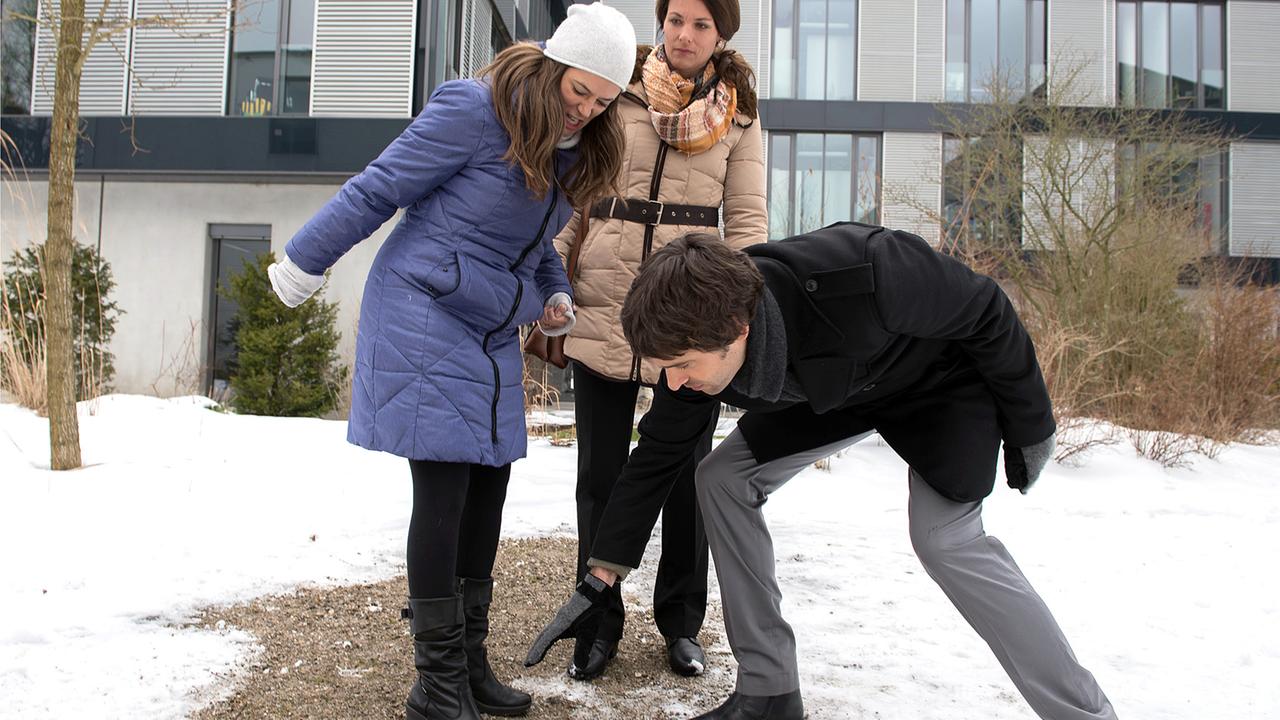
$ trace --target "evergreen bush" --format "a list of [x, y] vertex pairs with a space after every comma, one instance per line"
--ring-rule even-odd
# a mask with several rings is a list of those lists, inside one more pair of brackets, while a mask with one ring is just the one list
[[[108, 349], [119, 314], [123, 313], [109, 296], [115, 285], [109, 263], [92, 247], [76, 242], [72, 258], [71, 300], [77, 400], [84, 400], [109, 391], [114, 372], [114, 356]], [[33, 245], [14, 252], [4, 272], [3, 299], [0, 326], [4, 333], [7, 362], [17, 362], [28, 368], [43, 366], [44, 348], [44, 298], [43, 245]], [[13, 371], [4, 373], [5, 378], [15, 375]]]
[[296, 308], [288, 308], [274, 295], [267, 272], [268, 266], [275, 260], [273, 254], [265, 253], [230, 280], [229, 287], [219, 288], [219, 292], [239, 304], [238, 310], [229, 327], [235, 339], [235, 351], [228, 364], [231, 392], [230, 405], [239, 412], [257, 415], [288, 416], [320, 416], [337, 408], [341, 387], [347, 381], [348, 369], [340, 364], [337, 347], [340, 336], [336, 329], [337, 306], [315, 296]]

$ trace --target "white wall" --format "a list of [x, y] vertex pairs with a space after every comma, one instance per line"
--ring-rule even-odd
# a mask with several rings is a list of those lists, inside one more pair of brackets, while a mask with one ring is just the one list
[[914, 14], [916, 51], [915, 64], [915, 95], [913, 99], [917, 102], [942, 102], [945, 96], [945, 65], [946, 31], [945, 0], [916, 0]]
[[134, 115], [167, 115], [172, 116], [223, 115], [227, 96], [230, 12], [227, 0], [187, 0], [179, 7], [170, 0], [134, 0], [134, 18], [168, 17], [180, 23], [181, 27], [145, 27], [134, 30], [131, 57], [128, 112]]
[[608, 4], [623, 13], [630, 21], [634, 28], [638, 43], [644, 45], [654, 44], [659, 29], [655, 15], [655, 3], [651, 0], [611, 0]]
[[1280, 185], [1280, 142], [1237, 142], [1231, 144], [1230, 155], [1229, 209], [1230, 213], [1229, 232], [1229, 255], [1236, 256], [1280, 258], [1280, 228], [1277, 224], [1276, 188]]
[[[1115, 104], [1115, 76], [1116, 58], [1115, 35], [1115, 0], [1067, 0], [1047, 2], [1048, 70], [1051, 81], [1050, 93], [1059, 103], [1090, 106], [1109, 106]], [[1073, 75], [1070, 88], [1062, 88], [1063, 79]]]
[[740, 5], [740, 28], [729, 45], [746, 59], [755, 72], [757, 81], [756, 89], [758, 97], [767, 98], [769, 81], [769, 50], [771, 43], [772, 26], [770, 15], [772, 7], [772, 0], [741, 0]]
[[898, 0], [860, 0], [858, 4], [857, 77], [857, 98], [862, 101], [913, 101], [915, 96], [916, 50], [915, 3]]
[[1055, 229], [1076, 235], [1084, 226], [1095, 227], [1104, 221], [1103, 215], [1114, 206], [1115, 143], [1108, 140], [1077, 138], [1052, 138], [1040, 134], [1026, 137], [1023, 155], [1023, 192], [1022, 197], [1024, 217], [1022, 241], [1029, 250], [1053, 249], [1055, 242], [1052, 234]]
[[[417, 0], [316, 0], [310, 115], [317, 117], [407, 117], [411, 115], [413, 88], [414, 38], [416, 26]], [[488, 45], [489, 23], [483, 27], [484, 45]], [[487, 13], [489, 6], [487, 1], [483, 5]]]
[[1228, 110], [1235, 111], [1280, 112], [1280, 75], [1276, 70], [1276, 45], [1280, 32], [1280, 4], [1270, 0], [1233, 0], [1227, 3], [1227, 82]]
[[[118, 116], [124, 114], [127, 80], [127, 65], [132, 39], [132, 31], [126, 31], [114, 36], [111, 43], [101, 42], [96, 45], [84, 61], [80, 86], [79, 111], [81, 116]], [[38, 27], [34, 52], [34, 81], [32, 89], [32, 115], [51, 115], [56, 78], [56, 61], [57, 41], [54, 35], [56, 25], [51, 0], [45, 0], [40, 3], [40, 23]], [[108, 6], [109, 14], [114, 21], [123, 23], [129, 17], [132, 3], [115, 1]], [[108, 0], [87, 0], [84, 6], [86, 18], [97, 18]]]
[[938, 222], [930, 217], [929, 211], [936, 215], [941, 204], [942, 135], [935, 133], [885, 132], [883, 136], [882, 185], [882, 224], [889, 228], [905, 230], [917, 234], [935, 246], [940, 242], [940, 228]]
[[[78, 183], [77, 240], [90, 245], [101, 241], [102, 256], [110, 263], [117, 286], [112, 296], [122, 311], [111, 347], [116, 357], [115, 389], [122, 392], [173, 392], [173, 374], [181, 370], [191, 373], [191, 342], [196, 343], [195, 361], [203, 363], [207, 355], [205, 326], [211, 282], [209, 225], [215, 223], [264, 224], [272, 227], [271, 249], [279, 256], [288, 240], [336, 191], [340, 185], [165, 182], [134, 182], [83, 180]], [[358, 314], [365, 276], [376, 252], [398, 218], [394, 218], [338, 262], [324, 291], [326, 300], [339, 303], [338, 330], [343, 335], [339, 350], [344, 362], [352, 364]], [[25, 205], [6, 192], [3, 205], [3, 240], [0, 244], [6, 262], [13, 250], [31, 241], [43, 242], [47, 194], [45, 182], [26, 183], [29, 200]], [[98, 194], [103, 197], [100, 236]]]

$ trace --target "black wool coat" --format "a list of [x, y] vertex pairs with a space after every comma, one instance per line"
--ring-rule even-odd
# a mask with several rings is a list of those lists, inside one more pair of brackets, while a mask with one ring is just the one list
[[1009, 299], [995, 281], [938, 252], [914, 234], [855, 223], [839, 223], [802, 236], [746, 248], [779, 306], [787, 336], [788, 369], [798, 379], [807, 401], [793, 404], [764, 402], [727, 390], [714, 398], [688, 390], [670, 392], [663, 378], [654, 392], [666, 395], [639, 424], [640, 439], [611, 496], [591, 557], [636, 568], [666, 495], [718, 401], [748, 410], [737, 425], [756, 459], [762, 463], [832, 443], [874, 429], [933, 489], [958, 502], [983, 499], [993, 488], [999, 443], [1023, 448], [1045, 440], [1056, 431], [1048, 395], [1031, 340]]

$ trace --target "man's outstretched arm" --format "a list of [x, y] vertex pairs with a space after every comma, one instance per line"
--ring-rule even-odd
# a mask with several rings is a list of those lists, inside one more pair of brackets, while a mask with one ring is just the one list
[[696, 448], [719, 405], [719, 400], [699, 392], [683, 389], [673, 392], [668, 388], [663, 374], [654, 390], [652, 405], [638, 425], [638, 443], [625, 464], [602, 516], [588, 564], [617, 572], [625, 577], [624, 571], [637, 567], [666, 499], [685, 464], [691, 462]]
[[612, 585], [638, 566], [662, 507], [685, 463], [692, 461], [695, 449], [720, 402], [716, 398], [688, 390], [673, 392], [666, 387], [664, 375], [654, 390], [653, 404], [638, 425], [639, 441], [626, 463], [603, 514], [588, 564], [592, 568], [569, 599], [535, 641], [526, 659], [526, 666], [538, 663], [555, 642], [571, 636], [593, 641], [602, 605], [603, 585]]

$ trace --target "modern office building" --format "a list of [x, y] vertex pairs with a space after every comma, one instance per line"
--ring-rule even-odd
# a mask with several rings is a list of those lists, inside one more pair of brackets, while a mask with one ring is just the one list
[[[547, 37], [566, 10], [562, 0], [268, 0], [249, 18], [225, 18], [225, 0], [191, 0], [192, 13], [205, 10], [202, 33], [137, 30], [88, 59], [81, 102], [86, 123], [79, 167], [77, 218], [80, 240], [100, 246], [119, 279], [115, 299], [125, 311], [115, 338], [119, 389], [146, 391], [180, 365], [195, 363], [218, 374], [227, 349], [215, 339], [228, 309], [212, 288], [247, 255], [282, 246], [347, 177], [362, 168], [408, 122], [435, 84], [474, 72], [512, 39]], [[768, 166], [770, 238], [782, 237], [840, 220], [860, 220], [908, 229], [939, 243], [954, 196], [947, 178], [957, 141], [942, 132], [947, 108], [985, 103], [993, 74], [1000, 72], [1015, 91], [1037, 92], [1069, 62], [1076, 76], [1074, 95], [1084, 107], [1176, 108], [1219, 126], [1232, 137], [1228, 152], [1200, 162], [1202, 215], [1222, 254], [1258, 258], [1273, 281], [1280, 273], [1280, 225], [1273, 190], [1280, 178], [1279, 2], [1255, 0], [742, 0], [742, 27], [732, 43], [756, 67]], [[5, 25], [4, 130], [13, 137], [32, 182], [4, 198], [4, 252], [42, 236], [52, 70], [51, 38]], [[363, 277], [387, 227], [336, 266], [327, 296], [341, 304], [345, 352], [351, 351]], [[649, 0], [611, 0], [632, 19], [642, 43], [657, 39], [658, 26]], [[163, 0], [136, 0], [121, 5], [138, 17], [171, 6]], [[37, 0], [3, 0], [4, 8], [33, 8]]]
[[[118, 281], [113, 297], [123, 311], [113, 341], [117, 390], [143, 392], [219, 388], [225, 380], [230, 338], [225, 331], [235, 308], [214, 290], [248, 259], [269, 249], [276, 252], [337, 189], [401, 132], [439, 82], [476, 73], [513, 39], [545, 39], [565, 16], [566, 0], [255, 0], [241, 16], [230, 15], [227, 0], [133, 0], [108, 6], [137, 20], [168, 13], [182, 27], [137, 29], [121, 33], [92, 51], [85, 66], [80, 100], [84, 126], [77, 171], [76, 233], [78, 241], [99, 247]], [[4, 23], [3, 128], [15, 144], [4, 160], [16, 166], [18, 180], [5, 182], [1, 251], [6, 259], [23, 244], [43, 239], [54, 60], [53, 38], [46, 28], [11, 20]], [[395, 218], [335, 267], [325, 293], [340, 306], [341, 353], [351, 359], [364, 275]], [[38, 0], [3, 0], [3, 9], [35, 16]], [[87, 0], [87, 16], [95, 17], [104, 0]]]

